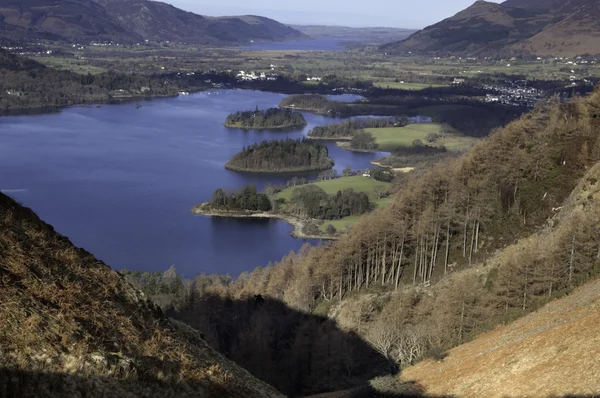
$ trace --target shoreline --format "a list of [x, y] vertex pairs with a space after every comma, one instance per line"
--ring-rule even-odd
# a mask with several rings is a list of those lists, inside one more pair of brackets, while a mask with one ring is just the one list
[[326, 116], [330, 116], [329, 112], [324, 112], [320, 109], [310, 108], [305, 108], [293, 106], [285, 106], [279, 105], [279, 107], [283, 109], [287, 109], [312, 113], [317, 115]]
[[251, 170], [235, 167], [237, 166], [231, 166], [226, 163], [224, 167], [229, 171], [245, 173], [264, 174], [278, 174], [282, 175], [298, 173], [303, 173], [320, 172], [330, 170], [336, 165], [334, 164], [327, 168], [299, 168], [286, 170], [282, 171], [264, 170]]
[[249, 211], [245, 212], [227, 211], [222, 211], [211, 209], [207, 209], [208, 202], [203, 203], [193, 207], [191, 211], [194, 214], [209, 217], [234, 218], [245, 218], [250, 219], [254, 218], [261, 219], [273, 219], [285, 222], [293, 226], [293, 229], [291, 235], [296, 238], [303, 239], [336, 240], [340, 238], [328, 235], [307, 235], [302, 231], [306, 221], [296, 217], [287, 215], [265, 212], [253, 212]]
[[339, 148], [350, 152], [361, 153], [373, 153], [386, 152], [379, 149], [368, 150], [364, 149], [360, 149], [352, 148], [350, 145], [349, 141], [345, 141], [337, 140], [336, 144]]
[[224, 126], [231, 129], [248, 130], [256, 130], [260, 131], [265, 130], [298, 130], [302, 129], [307, 126], [307, 123], [295, 125], [280, 126], [274, 127], [246, 127], [228, 124], [229, 123], [224, 123]]
[[315, 137], [308, 135], [307, 134], [306, 139], [307, 139], [315, 141], [319, 141], [338, 142], [348, 142], [352, 140], [352, 137]]
[[383, 165], [379, 162], [375, 161], [373, 161], [369, 163], [379, 167], [391, 169], [392, 171], [400, 173], [409, 173], [415, 170], [417, 168], [413, 167], [395, 168], [393, 168], [390, 166]]

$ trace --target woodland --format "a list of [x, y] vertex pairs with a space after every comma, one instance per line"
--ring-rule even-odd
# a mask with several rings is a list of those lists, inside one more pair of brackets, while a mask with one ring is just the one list
[[301, 113], [287, 109], [276, 108], [272, 108], [262, 111], [257, 109], [253, 111], [238, 112], [230, 115], [226, 118], [225, 126], [234, 128], [251, 129], [283, 129], [306, 126], [307, 122]]
[[331, 169], [334, 163], [332, 159], [328, 157], [328, 150], [325, 145], [317, 143], [304, 139], [293, 140], [288, 138], [284, 140], [266, 141], [248, 146], [243, 148], [241, 152], [235, 155], [226, 163], [225, 167], [231, 170], [237, 171], [256, 172], [291, 172], [325, 170]]
[[330, 124], [322, 126], [318, 126], [314, 128], [309, 132], [308, 137], [315, 139], [347, 139], [352, 137], [363, 129], [370, 128], [403, 127], [409, 124], [408, 117], [402, 117], [400, 118], [374, 118], [347, 120], [337, 123]]
[[[338, 241], [317, 247], [307, 246], [276, 263], [235, 278], [208, 274], [182, 283], [176, 295], [163, 296], [163, 305], [172, 309], [172, 317], [192, 322], [213, 346], [238, 347], [227, 354], [259, 377], [291, 395], [340, 388], [329, 384], [332, 375], [352, 374], [370, 361], [352, 356], [357, 352], [344, 348], [344, 341], [326, 332], [327, 320], [334, 319], [341, 330], [356, 334], [386, 359], [391, 370], [407, 366], [429, 356], [442, 360], [445, 351], [493, 327], [515, 319], [570, 291], [600, 274], [600, 212], [598, 184], [600, 153], [600, 90], [587, 97], [564, 102], [556, 98], [538, 105], [534, 111], [494, 132], [463, 156], [446, 160], [417, 175], [404, 178], [391, 203], [365, 216]], [[284, 310], [272, 312], [233, 310], [236, 301], [259, 296], [282, 303], [287, 307], [303, 313], [323, 316], [326, 320], [320, 326], [292, 322]], [[282, 322], [293, 323], [284, 339], [278, 332]], [[146, 285], [143, 276], [131, 279], [144, 289]], [[292, 350], [285, 360], [277, 354], [284, 348]], [[206, 304], [218, 296], [224, 306]], [[289, 373], [274, 370], [292, 369], [296, 378], [289, 379]]]

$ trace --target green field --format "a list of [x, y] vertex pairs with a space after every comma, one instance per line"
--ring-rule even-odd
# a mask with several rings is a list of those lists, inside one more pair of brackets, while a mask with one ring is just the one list
[[[373, 128], [364, 130], [373, 135], [378, 145], [380, 150], [390, 152], [399, 147], [407, 147], [411, 146], [414, 140], [420, 140], [424, 142], [427, 135], [431, 133], [440, 133], [444, 125], [435, 123], [425, 123], [423, 124], [415, 124], [404, 127], [380, 128]], [[440, 138], [435, 142], [428, 145], [437, 146], [445, 146], [450, 150], [457, 150], [466, 148], [473, 144], [477, 140], [471, 137], [467, 137], [454, 130], [444, 138]]]
[[433, 84], [410, 83], [390, 82], [376, 82], [373, 86], [380, 88], [400, 89], [407, 90], [420, 90], [432, 87], [435, 88], [444, 87], [448, 87], [447, 85]]
[[[389, 188], [391, 184], [374, 180], [370, 178], [359, 176], [352, 177], [345, 177], [314, 183], [313, 184], [318, 186], [331, 195], [346, 189], [354, 189], [355, 191], [364, 192], [368, 195], [370, 199], [377, 207], [386, 205], [391, 200], [388, 198], [377, 200], [376, 190], [378, 187]], [[343, 232], [346, 230], [346, 226], [351, 226], [359, 220], [361, 216], [351, 216], [339, 220], [325, 221], [320, 227], [321, 231], [325, 232], [327, 225], [332, 224], [338, 231]], [[292, 195], [293, 190], [301, 187], [289, 187], [277, 194], [275, 198], [280, 198], [289, 201]]]
[[[324, 190], [327, 194], [332, 195], [340, 191], [347, 189], [353, 189], [358, 192], [365, 192], [373, 202], [377, 199], [375, 191], [378, 187], [388, 188], [391, 184], [383, 182], [380, 182], [370, 178], [359, 176], [353, 176], [351, 177], [345, 177], [324, 181], [310, 183], [319, 187]], [[286, 202], [290, 200], [294, 189], [301, 187], [288, 187], [276, 195], [276, 199], [284, 199]]]

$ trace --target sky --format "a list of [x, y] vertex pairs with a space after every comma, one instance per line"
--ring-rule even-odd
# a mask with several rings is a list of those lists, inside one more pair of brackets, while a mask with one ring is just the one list
[[[172, 4], [177, 7], [200, 14], [213, 16], [250, 14], [268, 17], [289, 24], [312, 24], [335, 25], [364, 27], [369, 26], [379, 26], [420, 29], [444, 19], [473, 4], [475, 0], [345, 0], [261, 0], [257, 1], [239, 0], [169, 0], [161, 0]], [[497, 2], [501, 0], [490, 0]]]

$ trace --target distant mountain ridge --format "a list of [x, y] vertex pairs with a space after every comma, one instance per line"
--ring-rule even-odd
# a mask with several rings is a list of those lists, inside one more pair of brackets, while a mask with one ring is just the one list
[[508, 0], [500, 4], [477, 0], [473, 5], [451, 17], [415, 33], [405, 40], [384, 45], [381, 49], [391, 52], [435, 53], [457, 55], [474, 54], [497, 54], [510, 55], [522, 53], [541, 55], [551, 55], [572, 56], [586, 54], [600, 54], [600, 0]]
[[99, 41], [138, 42], [146, 40], [157, 41], [178, 41], [205, 45], [226, 43], [243, 44], [252, 40], [263, 41], [279, 41], [306, 38], [301, 32], [268, 18], [253, 16], [221, 17], [206, 17], [179, 9], [167, 3], [147, 0], [4, 0], [0, 5], [0, 36], [16, 40], [33, 40], [40, 39], [83, 42], [95, 40]]

